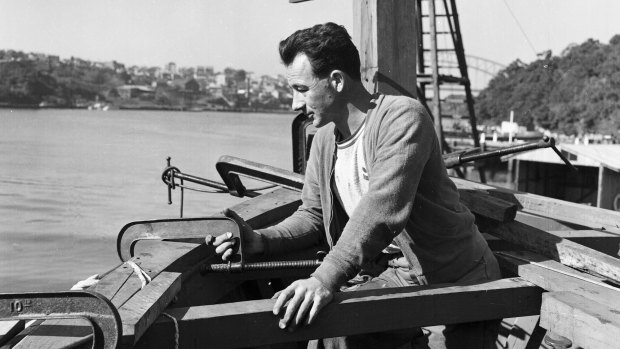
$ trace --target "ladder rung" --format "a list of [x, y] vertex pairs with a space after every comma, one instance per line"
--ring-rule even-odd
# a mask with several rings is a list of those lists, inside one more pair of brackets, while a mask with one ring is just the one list
[[[447, 34], [451, 34], [451, 32], [449, 31], [437, 31], [436, 34], [440, 34], [444, 35]], [[422, 32], [422, 34], [431, 34], [431, 32]]]
[[[435, 17], [451, 17], [451, 15], [443, 14], [435, 14]], [[425, 14], [421, 15], [422, 18], [427, 18], [431, 16], [427, 15], [423, 15]]]
[[[466, 84], [468, 81], [468, 79], [461, 77], [452, 76], [446, 75], [439, 75], [438, 79], [440, 84], [442, 83], [461, 84]], [[423, 74], [425, 75], [417, 75], [417, 79], [420, 83], [425, 84], [429, 84], [433, 83], [433, 80], [431, 75]]]
[[[456, 52], [456, 50], [454, 49], [438, 49], [435, 51], [440, 52]], [[423, 49], [424, 52], [431, 52], [431, 50], [429, 49]]]
[[[445, 66], [438, 66], [438, 69], [458, 69], [461, 68], [457, 65], [451, 66], [447, 66], [443, 65]], [[424, 68], [432, 68], [432, 66], [430, 65], [424, 65]]]

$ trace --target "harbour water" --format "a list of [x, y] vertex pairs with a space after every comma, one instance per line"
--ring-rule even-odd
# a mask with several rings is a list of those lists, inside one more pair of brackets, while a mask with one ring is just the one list
[[[167, 205], [167, 190], [160, 177], [167, 156], [172, 157], [172, 164], [186, 173], [220, 181], [214, 164], [221, 155], [231, 155], [287, 169], [292, 169], [290, 128], [294, 113], [276, 114], [214, 112], [176, 112], [111, 110], [106, 112], [79, 110], [18, 110], [0, 109], [0, 292], [67, 290], [76, 281], [96, 273], [102, 273], [120, 263], [116, 253], [116, 236], [123, 226], [132, 221], [179, 217], [179, 190], [173, 192], [173, 205]], [[209, 216], [241, 200], [226, 194], [207, 194], [185, 191], [184, 217]]]

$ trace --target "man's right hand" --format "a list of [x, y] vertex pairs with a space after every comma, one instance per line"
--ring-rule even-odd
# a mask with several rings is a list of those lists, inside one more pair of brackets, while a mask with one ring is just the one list
[[[241, 238], [243, 239], [244, 252], [251, 254], [262, 254], [264, 251], [264, 244], [261, 236], [252, 229], [250, 225], [246, 222], [233, 211], [229, 209], [225, 209], [222, 213], [226, 216], [234, 220], [239, 226]], [[220, 235], [215, 238], [211, 236], [207, 236], [205, 240], [207, 244], [211, 244], [216, 247], [215, 251], [225, 261], [229, 260], [233, 255], [235, 248], [235, 241], [231, 233], [226, 233]]]

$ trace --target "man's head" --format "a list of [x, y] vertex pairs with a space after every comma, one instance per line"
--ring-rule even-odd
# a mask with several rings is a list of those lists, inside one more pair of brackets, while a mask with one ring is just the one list
[[344, 27], [331, 22], [324, 24], [319, 24], [312, 27], [297, 31], [284, 40], [280, 42], [279, 49], [280, 56], [285, 66], [289, 66], [294, 60], [297, 55], [302, 54], [306, 55], [313, 69], [314, 74], [318, 77], [326, 77], [332, 70], [337, 69], [343, 71], [351, 78], [355, 80], [361, 80], [359, 52], [351, 40], [351, 38]]
[[343, 92], [344, 86], [354, 81], [361, 82], [360, 75], [360, 64], [359, 55], [348, 34], [344, 28], [333, 23], [329, 23], [298, 31], [280, 43], [280, 53], [282, 60], [286, 67], [288, 81], [293, 90], [293, 109], [302, 111], [313, 118], [313, 123], [317, 128], [332, 122], [339, 124], [346, 121], [346, 106], [348, 101]]

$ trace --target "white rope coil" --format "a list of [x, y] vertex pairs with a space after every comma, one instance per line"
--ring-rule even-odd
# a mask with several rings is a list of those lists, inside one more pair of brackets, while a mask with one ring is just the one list
[[144, 288], [150, 281], [151, 283], [151, 278], [144, 270], [140, 268], [141, 267], [131, 260], [130, 260], [125, 262], [125, 263], [133, 268], [135, 274], [137, 275], [141, 282], [141, 288]]

